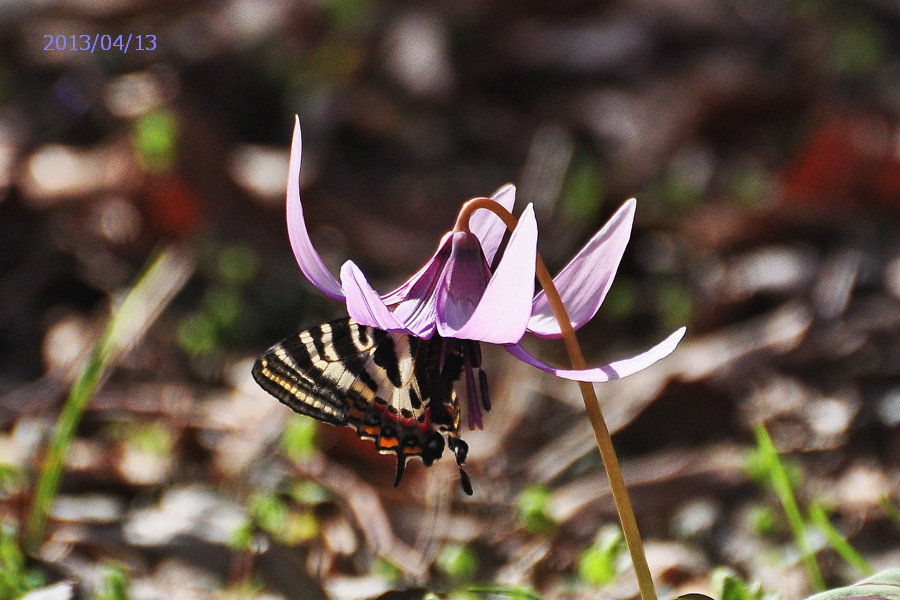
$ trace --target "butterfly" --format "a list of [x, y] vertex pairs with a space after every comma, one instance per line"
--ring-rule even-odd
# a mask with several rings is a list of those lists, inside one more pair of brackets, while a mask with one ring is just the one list
[[460, 409], [454, 385], [463, 373], [464, 360], [460, 351], [437, 336], [427, 340], [396, 332], [388, 332], [359, 324], [348, 317], [302, 331], [280, 342], [259, 356], [252, 369], [253, 378], [263, 389], [296, 412], [332, 425], [354, 427], [360, 438], [373, 440], [379, 453], [397, 456], [395, 487], [400, 484], [408, 458], [419, 457], [427, 467], [441, 457], [446, 445], [454, 455], [459, 469], [462, 489], [470, 496], [473, 492], [470, 479], [463, 469], [469, 446], [459, 437]]

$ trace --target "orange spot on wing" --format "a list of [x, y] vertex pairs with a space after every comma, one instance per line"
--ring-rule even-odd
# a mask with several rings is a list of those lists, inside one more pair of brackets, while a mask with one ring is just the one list
[[396, 448], [399, 444], [399, 440], [395, 437], [380, 437], [378, 445], [381, 448], [391, 449]]

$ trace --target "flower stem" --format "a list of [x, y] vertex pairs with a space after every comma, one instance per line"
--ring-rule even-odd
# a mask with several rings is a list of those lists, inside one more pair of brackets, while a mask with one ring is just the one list
[[[592, 426], [596, 442], [610, 483], [610, 487], [636, 573], [642, 600], [657, 600], [656, 594], [634, 513], [607, 425], [592, 384], [588, 382], [578, 382], [588, 416]], [[536, 259], [536, 276], [546, 295], [548, 301], [559, 324], [565, 346], [573, 369], [586, 369], [586, 363], [572, 325], [558, 291], [539, 253]], [[513, 230], [518, 222], [502, 205], [488, 198], [475, 198], [465, 203], [457, 219], [456, 230], [467, 230], [470, 216], [478, 209], [487, 209], [499, 217], [509, 230]]]

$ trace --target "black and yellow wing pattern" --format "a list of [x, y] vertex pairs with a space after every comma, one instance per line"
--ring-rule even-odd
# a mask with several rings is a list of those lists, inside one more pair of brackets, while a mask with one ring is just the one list
[[469, 447], [459, 437], [460, 408], [453, 384], [462, 374], [463, 362], [461, 356], [438, 337], [426, 340], [401, 333], [388, 332], [361, 325], [348, 317], [302, 331], [273, 346], [258, 358], [252, 369], [253, 377], [262, 388], [295, 411], [332, 425], [353, 427], [361, 438], [372, 439], [379, 453], [394, 453], [397, 457], [396, 487], [401, 481], [407, 459], [418, 456], [428, 467], [443, 454], [446, 440], [459, 465], [464, 492], [473, 493], [468, 478], [462, 468]]

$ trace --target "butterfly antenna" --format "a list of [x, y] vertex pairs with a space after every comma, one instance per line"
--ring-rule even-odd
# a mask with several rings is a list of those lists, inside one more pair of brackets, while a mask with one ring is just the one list
[[396, 472], [396, 476], [395, 481], [393, 487], [396, 488], [398, 487], [401, 481], [405, 471], [405, 466], [407, 458], [406, 456], [399, 456], [398, 454]]

